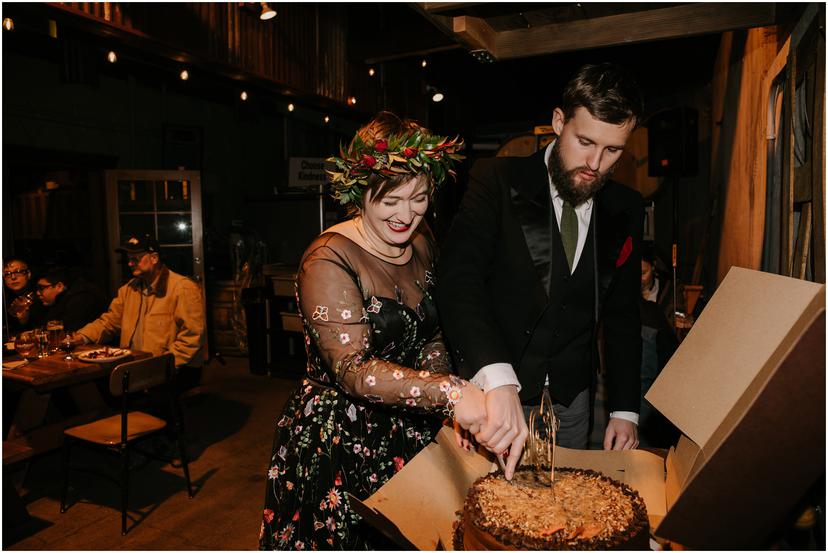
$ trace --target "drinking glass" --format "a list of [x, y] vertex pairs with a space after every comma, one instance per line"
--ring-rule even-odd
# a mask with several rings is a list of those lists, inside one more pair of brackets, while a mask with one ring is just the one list
[[75, 359], [71, 352], [75, 349], [76, 345], [74, 341], [75, 336], [73, 332], [67, 331], [64, 336], [60, 344], [60, 349], [65, 352], [64, 361], [71, 361]]
[[45, 357], [49, 355], [48, 348], [49, 350], [49, 335], [48, 331], [44, 328], [34, 330], [36, 340], [38, 345], [40, 349], [39, 353], [39, 357]]
[[49, 352], [52, 353], [58, 351], [63, 338], [64, 324], [62, 320], [51, 320], [47, 322], [46, 329], [49, 335]]
[[14, 343], [15, 345], [15, 350], [26, 359], [33, 359], [38, 357], [36, 350], [37, 350], [37, 340], [32, 332], [23, 332], [17, 336]]

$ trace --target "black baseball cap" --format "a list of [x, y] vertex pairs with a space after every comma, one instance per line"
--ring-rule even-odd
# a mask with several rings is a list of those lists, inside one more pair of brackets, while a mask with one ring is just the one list
[[130, 254], [147, 252], [148, 253], [160, 253], [160, 248], [158, 243], [155, 238], [147, 234], [139, 236], [132, 236], [126, 240], [124, 244], [115, 250], [118, 253], [125, 253]]

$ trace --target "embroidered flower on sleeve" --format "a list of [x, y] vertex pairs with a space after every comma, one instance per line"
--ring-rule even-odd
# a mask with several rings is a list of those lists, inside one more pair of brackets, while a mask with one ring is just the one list
[[352, 313], [350, 309], [345, 309], [341, 311], [341, 315], [342, 319], [347, 321], [348, 320], [352, 317]]
[[374, 386], [376, 383], [376, 379], [374, 375], [369, 375], [365, 378], [365, 382], [370, 386]]
[[354, 453], [358, 454], [360, 453], [362, 449], [362, 445], [357, 443], [358, 444], [354, 444], [353, 449]]
[[416, 402], [414, 399], [408, 398], [410, 399], [406, 399], [405, 403], [407, 406], [412, 407], [416, 406]]
[[410, 395], [415, 398], [420, 396], [421, 395], [421, 391], [419, 387], [415, 386], [413, 386], [410, 390]]
[[444, 393], [447, 393], [451, 388], [451, 384], [447, 381], [442, 381], [439, 386], [440, 391]]
[[382, 306], [382, 304], [375, 296], [371, 296], [371, 305], [367, 308], [367, 312], [372, 313], [379, 313]]
[[350, 343], [351, 339], [348, 333], [341, 333], [339, 336], [340, 343], [344, 345]]
[[346, 410], [346, 414], [351, 421], [355, 421], [357, 417], [356, 412], [356, 407], [352, 404], [350, 404], [348, 408]]
[[395, 380], [399, 380], [403, 378], [404, 375], [401, 369], [395, 369], [393, 372], [393, 377]]
[[374, 483], [375, 483], [378, 481], [378, 477], [376, 473], [372, 473], [368, 478], [369, 482]]
[[328, 307], [326, 306], [317, 305], [312, 317], [313, 320], [318, 320], [327, 321], [329, 320], [328, 313]]
[[272, 479], [277, 479], [279, 474], [279, 470], [277, 466], [272, 466], [268, 472], [268, 478], [274, 480]]
[[263, 514], [263, 520], [268, 524], [269, 524], [273, 521], [275, 514], [273, 510], [269, 509], [264, 509]]
[[371, 454], [370, 448], [364, 447], [362, 451], [362, 452], [365, 457], [369, 457]]

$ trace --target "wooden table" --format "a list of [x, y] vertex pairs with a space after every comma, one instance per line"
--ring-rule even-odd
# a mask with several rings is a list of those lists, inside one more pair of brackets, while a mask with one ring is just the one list
[[[117, 365], [130, 361], [151, 357], [149, 352], [134, 352], [130, 357], [107, 363], [88, 363], [77, 360], [65, 361], [63, 352], [36, 359], [21, 367], [3, 371], [3, 387], [20, 393], [10, 430], [4, 441], [4, 450], [12, 450], [17, 446], [30, 447], [34, 455], [60, 448], [63, 438], [63, 430], [68, 427], [89, 422], [107, 413], [108, 408], [96, 384], [96, 380], [106, 380]], [[53, 392], [65, 388], [81, 413], [47, 425], [46, 418]], [[97, 348], [94, 346], [80, 346], [75, 353]], [[4, 356], [3, 362], [22, 359], [18, 356]]]

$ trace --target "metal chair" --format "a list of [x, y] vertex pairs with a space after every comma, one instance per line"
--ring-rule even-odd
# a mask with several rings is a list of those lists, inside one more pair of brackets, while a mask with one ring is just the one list
[[[189, 497], [193, 496], [183, 435], [180, 404], [175, 389], [175, 376], [174, 355], [168, 354], [120, 364], [112, 372], [109, 383], [110, 393], [116, 397], [122, 397], [121, 413], [89, 423], [64, 429], [63, 462], [64, 479], [60, 507], [61, 513], [66, 512], [69, 470], [77, 470], [94, 473], [112, 480], [121, 487], [122, 536], [127, 534], [127, 512], [130, 464], [129, 460], [131, 450], [135, 450], [145, 456], [168, 461], [172, 459], [135, 448], [138, 442], [165, 428], [168, 424], [165, 420], [140, 411], [130, 411], [128, 407], [130, 396], [160, 385], [166, 385], [171, 407], [171, 416]], [[120, 480], [105, 472], [70, 464], [71, 447], [78, 444], [101, 448], [120, 457]]]

